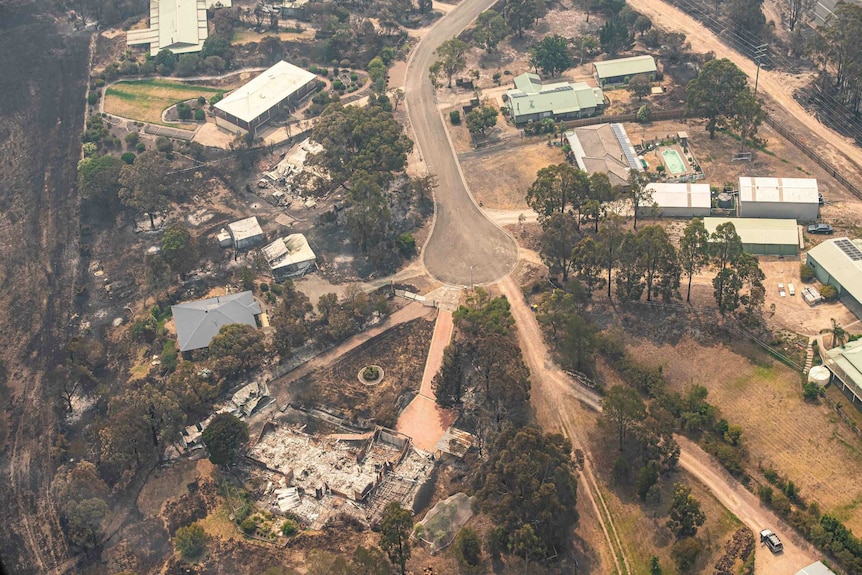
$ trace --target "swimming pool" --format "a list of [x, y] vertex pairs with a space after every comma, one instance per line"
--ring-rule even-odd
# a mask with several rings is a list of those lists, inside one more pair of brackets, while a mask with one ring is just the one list
[[686, 166], [681, 156], [675, 149], [668, 148], [662, 151], [662, 156], [671, 174], [676, 175], [683, 174], [687, 172]]

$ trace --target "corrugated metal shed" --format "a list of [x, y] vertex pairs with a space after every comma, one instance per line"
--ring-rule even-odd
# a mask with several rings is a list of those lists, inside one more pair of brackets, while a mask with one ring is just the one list
[[655, 203], [660, 214], [669, 217], [708, 217], [711, 212], [711, 192], [709, 184], [683, 183], [650, 183], [646, 187], [651, 193], [650, 201], [643, 203], [639, 208], [639, 214], [650, 215], [653, 209]]
[[807, 263], [813, 267], [817, 278], [821, 283], [834, 286], [842, 296], [848, 295], [858, 302], [862, 303], [862, 262], [858, 254], [862, 247], [862, 241], [845, 238], [835, 238], [823, 242], [809, 250], [807, 254]]
[[799, 247], [799, 229], [795, 220], [789, 219], [743, 218], [728, 218], [708, 217], [703, 219], [705, 227], [710, 234], [714, 233], [719, 225], [729, 222], [733, 223], [737, 233], [740, 237], [745, 251], [755, 255], [797, 255]]
[[646, 55], [638, 56], [598, 62], [593, 63], [598, 79], [603, 80], [640, 74], [654, 74], [657, 70], [656, 62], [652, 56]]
[[215, 108], [246, 122], [251, 122], [316, 79], [315, 74], [284, 61], [280, 61], [243, 86], [235, 90], [216, 104]]
[[819, 194], [817, 180], [809, 178], [743, 177], [739, 177], [739, 216], [746, 217], [792, 218], [806, 222], [816, 220], [819, 209]]
[[150, 28], [141, 30], [131, 30], [127, 32], [127, 45], [149, 45], [150, 53], [154, 55], [164, 48], [176, 54], [199, 52], [208, 36], [207, 15], [207, 0], [150, 0]]

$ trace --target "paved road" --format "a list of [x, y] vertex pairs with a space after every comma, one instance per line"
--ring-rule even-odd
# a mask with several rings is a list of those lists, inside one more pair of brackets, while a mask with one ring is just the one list
[[408, 115], [414, 130], [416, 142], [430, 171], [438, 177], [439, 185], [435, 193], [436, 211], [433, 231], [423, 250], [424, 263], [429, 273], [439, 280], [449, 284], [462, 285], [491, 283], [507, 274], [517, 261], [518, 251], [515, 241], [500, 228], [486, 218], [475, 204], [465, 185], [459, 164], [454, 154], [428, 78], [428, 70], [435, 58], [433, 52], [441, 43], [457, 34], [473, 21], [479, 13], [491, 6], [495, 0], [463, 0], [457, 7], [440, 19], [421, 41], [409, 60], [406, 76], [406, 102]]

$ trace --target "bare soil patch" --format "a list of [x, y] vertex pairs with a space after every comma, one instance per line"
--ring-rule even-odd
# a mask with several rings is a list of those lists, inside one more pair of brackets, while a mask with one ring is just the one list
[[564, 162], [565, 158], [561, 148], [548, 146], [545, 139], [524, 139], [513, 145], [461, 155], [460, 161], [468, 187], [475, 198], [489, 208], [504, 209], [529, 209], [524, 198], [529, 187], [535, 180], [537, 171], [552, 164]]
[[[723, 344], [704, 345], [686, 335], [675, 345], [659, 345], [643, 339], [632, 338], [631, 352], [643, 362], [662, 365], [671, 389], [682, 392], [693, 384], [704, 385], [709, 391], [709, 401], [720, 407], [724, 416], [732, 423], [741, 425], [744, 431], [743, 440], [749, 455], [749, 472], [758, 477], [757, 466], [772, 467], [798, 484], [805, 499], [818, 501], [825, 512], [836, 514], [858, 533], [862, 528], [862, 510], [857, 507], [862, 498], [862, 488], [852, 482], [835, 480], [840, 477], [855, 477], [862, 472], [862, 450], [857, 436], [824, 404], [816, 405], [804, 402], [801, 396], [800, 375], [782, 365], [760, 355], [758, 366], [741, 354]], [[757, 352], [748, 351], [752, 357], [757, 358]]]
[[[302, 402], [320, 404], [342, 411], [354, 420], [371, 418], [381, 425], [394, 427], [397, 420], [397, 414], [419, 390], [426, 357], [433, 333], [434, 323], [424, 319], [418, 319], [395, 327], [343, 357], [336, 364], [313, 372], [294, 383], [291, 390], [292, 396]], [[386, 372], [386, 377], [379, 385], [371, 387], [361, 384], [356, 377], [357, 371], [369, 364], [380, 365]]]

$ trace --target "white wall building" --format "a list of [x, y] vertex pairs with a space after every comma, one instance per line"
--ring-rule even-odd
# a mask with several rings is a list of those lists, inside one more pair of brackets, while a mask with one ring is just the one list
[[239, 250], [250, 248], [264, 241], [264, 234], [256, 217], [251, 217], [228, 224], [228, 231], [232, 237], [235, 248]]
[[231, 93], [214, 105], [216, 124], [221, 128], [234, 133], [254, 132], [273, 117], [284, 111], [292, 113], [301, 99], [313, 91], [317, 85], [317, 78], [315, 74], [283, 61], [281, 61]]
[[711, 192], [709, 184], [683, 183], [651, 183], [646, 186], [651, 195], [647, 200], [642, 202], [638, 209], [638, 215], [642, 217], [649, 217], [654, 214], [666, 217], [709, 217], [711, 212]]
[[150, 0], [150, 28], [139, 30], [131, 30], [127, 32], [127, 46], [148, 45], [150, 54], [155, 55], [164, 48], [176, 54], [199, 52], [208, 36], [207, 17], [207, 0]]
[[310, 270], [316, 261], [316, 256], [304, 235], [300, 234], [294, 234], [278, 239], [261, 249], [276, 280], [304, 274]]
[[802, 222], [812, 222], [816, 220], [819, 212], [819, 196], [817, 180], [806, 178], [744, 177], [739, 177], [739, 217], [793, 219]]

